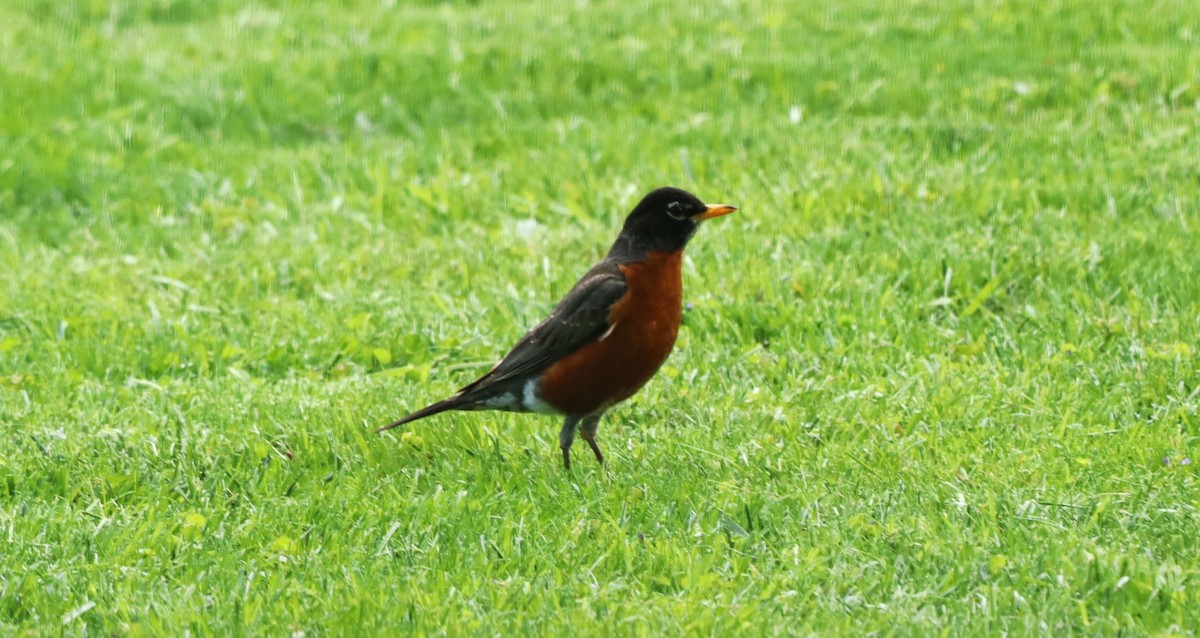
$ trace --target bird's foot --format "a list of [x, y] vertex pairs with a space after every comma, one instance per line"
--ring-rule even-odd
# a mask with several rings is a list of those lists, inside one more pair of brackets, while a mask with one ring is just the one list
[[594, 435], [588, 437], [586, 433], [582, 435], [589, 445], [597, 460], [602, 466], [605, 465], [605, 459], [595, 440]]

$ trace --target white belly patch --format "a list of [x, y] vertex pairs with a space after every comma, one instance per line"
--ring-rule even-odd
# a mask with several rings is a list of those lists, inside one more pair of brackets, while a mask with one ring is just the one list
[[524, 385], [522, 398], [525, 408], [530, 411], [543, 414], [557, 414], [560, 412], [549, 404], [540, 399], [539, 394], [539, 382], [535, 379], [531, 379]]
[[520, 403], [516, 394], [506, 393], [491, 397], [484, 401], [483, 405], [488, 409], [507, 410], [514, 410], [520, 407]]

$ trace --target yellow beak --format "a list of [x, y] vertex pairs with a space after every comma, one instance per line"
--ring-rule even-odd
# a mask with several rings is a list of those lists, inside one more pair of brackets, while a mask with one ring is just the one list
[[706, 211], [692, 218], [693, 220], [697, 222], [729, 214], [737, 210], [734, 206], [718, 204], [708, 205]]

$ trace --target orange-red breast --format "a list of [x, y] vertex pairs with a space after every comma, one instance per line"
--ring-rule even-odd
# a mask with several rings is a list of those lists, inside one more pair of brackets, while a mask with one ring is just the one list
[[606, 257], [588, 271], [542, 322], [529, 331], [494, 368], [450, 397], [415, 412], [379, 429], [385, 430], [449, 410], [498, 410], [555, 414], [566, 417], [559, 436], [565, 467], [570, 468], [570, 451], [577, 429], [602, 464], [604, 459], [595, 439], [600, 419], [608, 409], [633, 395], [652, 377], [673, 349], [682, 315], [682, 262], [684, 249], [702, 221], [734, 212], [733, 205], [707, 205], [685, 190], [667, 187], [652, 191], [633, 209]]

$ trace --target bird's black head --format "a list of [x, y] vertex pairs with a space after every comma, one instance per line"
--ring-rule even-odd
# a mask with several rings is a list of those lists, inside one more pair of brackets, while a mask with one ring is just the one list
[[621, 259], [640, 260], [648, 252], [670, 252], [683, 249], [702, 221], [733, 212], [737, 208], [726, 205], [707, 205], [690, 193], [679, 188], [666, 187], [653, 190], [641, 200], [629, 215], [609, 255]]

